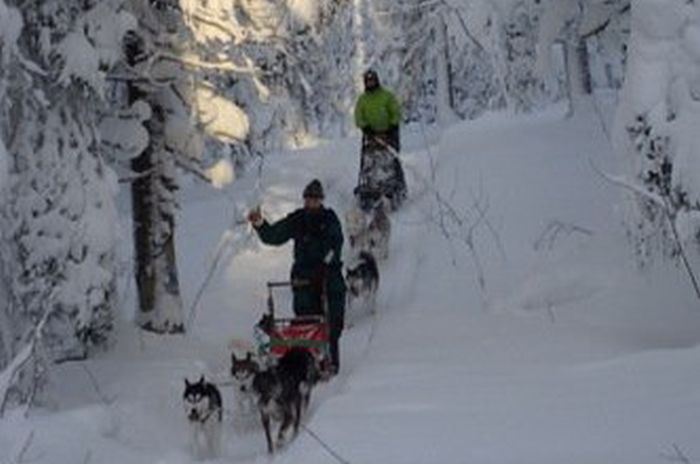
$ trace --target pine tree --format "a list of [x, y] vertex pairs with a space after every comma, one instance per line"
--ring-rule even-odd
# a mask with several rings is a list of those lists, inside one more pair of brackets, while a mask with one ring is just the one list
[[[113, 311], [117, 303], [115, 289], [115, 252], [117, 220], [113, 197], [116, 192], [116, 178], [103, 162], [97, 125], [105, 85], [104, 72], [115, 60], [114, 39], [129, 20], [118, 13], [119, 2], [43, 1], [19, 2], [12, 11], [14, 39], [4, 43], [3, 54], [14, 48], [14, 57], [3, 56], [4, 89], [12, 100], [0, 99], [1, 132], [8, 154], [8, 174], [6, 200], [2, 206], [3, 236], [2, 256], [8, 295], [8, 307], [3, 313], [3, 348], [5, 360], [13, 369], [15, 400], [32, 401], [43, 383], [50, 362], [84, 358], [92, 348], [106, 346], [113, 323]], [[4, 406], [8, 396], [0, 394], [0, 403]], [[21, 363], [9, 360], [22, 354]], [[9, 12], [2, 4], [0, 16]]]
[[[206, 140], [215, 139], [224, 144], [242, 142], [247, 135], [249, 125], [247, 115], [217, 86], [246, 67], [222, 57], [238, 33], [234, 26], [221, 19], [225, 5], [215, 2], [159, 0], [130, 0], [129, 11], [140, 20], [138, 25], [125, 41], [126, 98], [115, 111], [128, 116], [125, 120], [112, 119], [104, 126], [116, 159], [129, 159], [131, 171], [132, 212], [137, 285], [139, 300], [137, 323], [144, 329], [159, 333], [179, 333], [185, 331], [176, 260], [175, 235], [176, 193], [178, 189], [178, 168], [206, 180], [206, 175], [201, 168], [201, 156]], [[118, 144], [118, 133], [135, 133], [137, 144]]]

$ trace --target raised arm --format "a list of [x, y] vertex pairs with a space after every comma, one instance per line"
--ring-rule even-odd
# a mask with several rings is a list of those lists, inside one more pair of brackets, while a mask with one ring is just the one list
[[294, 234], [295, 225], [298, 215], [291, 213], [284, 218], [271, 224], [265, 220], [260, 225], [255, 228], [262, 242], [266, 244], [276, 246], [281, 245], [293, 238]]

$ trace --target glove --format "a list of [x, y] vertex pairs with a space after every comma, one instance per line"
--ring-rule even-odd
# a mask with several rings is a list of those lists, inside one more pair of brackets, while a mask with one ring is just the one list
[[259, 206], [250, 211], [247, 216], [248, 221], [256, 228], [260, 227], [264, 221], [261, 211]]

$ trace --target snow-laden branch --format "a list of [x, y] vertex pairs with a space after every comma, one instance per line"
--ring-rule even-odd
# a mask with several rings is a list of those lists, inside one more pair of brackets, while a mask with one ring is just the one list
[[663, 210], [668, 212], [667, 204], [663, 197], [628, 179], [623, 176], [614, 176], [604, 172], [598, 168], [592, 160], [588, 160], [593, 170], [604, 179], [612, 184], [627, 190], [640, 197], [647, 199]]
[[9, 393], [14, 382], [15, 377], [27, 363], [33, 355], [34, 349], [34, 341], [28, 344], [14, 357], [10, 363], [0, 374], [0, 418], [4, 415], [5, 406], [8, 398]]
[[591, 161], [591, 165], [595, 171], [605, 179], [617, 186], [627, 189], [637, 195], [650, 201], [660, 209], [668, 221], [674, 240], [678, 248], [680, 257], [685, 268], [694, 290], [697, 298], [700, 300], [700, 283], [691, 265], [686, 252], [676, 222], [676, 218], [677, 212], [671, 208], [671, 201], [665, 196], [659, 195], [622, 177], [616, 176], [611, 176], [603, 172]]
[[[0, 418], [4, 415], [5, 410], [9, 396], [17, 376], [25, 366], [35, 358], [38, 347], [42, 340], [44, 328], [48, 319], [53, 311], [49, 308], [31, 333], [29, 340], [26, 345], [22, 348], [3, 371], [0, 375]], [[32, 381], [37, 383], [37, 378]], [[36, 384], [33, 389], [36, 390]]]

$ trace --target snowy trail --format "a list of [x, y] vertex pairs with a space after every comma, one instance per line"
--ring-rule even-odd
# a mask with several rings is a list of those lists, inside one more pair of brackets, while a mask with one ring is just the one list
[[[589, 160], [614, 173], [615, 163], [593, 111], [567, 121], [557, 112], [519, 119], [497, 115], [449, 129], [432, 148], [440, 194], [467, 217], [475, 198], [481, 198], [492, 230], [480, 225], [474, 237], [485, 275], [485, 290], [478, 287], [473, 260], [462, 242], [444, 239], [435, 223], [435, 191], [419, 182], [430, 177], [429, 161], [421, 131], [406, 134], [405, 158], [412, 197], [407, 207], [394, 215], [389, 261], [383, 263], [378, 315], [358, 319], [341, 340], [342, 374], [315, 391], [306, 426], [338, 454], [350, 463], [520, 463], [665, 462], [659, 455], [672, 453], [675, 443], [689, 456], [700, 456], [700, 430], [697, 362], [700, 313], [681, 271], [664, 265], [644, 275], [637, 274], [614, 210], [621, 194], [592, 171]], [[0, 423], [0, 446], [14, 456], [31, 432], [35, 432], [29, 455], [40, 463], [112, 462], [185, 464], [193, 462], [186, 447], [187, 432], [180, 402], [184, 378], [204, 373], [225, 379], [233, 340], [248, 340], [264, 306], [265, 281], [287, 278], [292, 247], [263, 247], [244, 225], [231, 230], [234, 201], [250, 205], [254, 179], [243, 178], [222, 194], [197, 186], [188, 186], [177, 238], [185, 308], [189, 309], [207, 274], [223, 236], [233, 231], [237, 248], [225, 248], [200, 301], [188, 336], [163, 338], [136, 333], [127, 323], [120, 327], [118, 347], [82, 365], [68, 364], [58, 369], [54, 379], [55, 412], [36, 412], [26, 421], [19, 412]], [[274, 220], [299, 206], [302, 187], [314, 176], [325, 183], [328, 203], [341, 215], [349, 203], [357, 172], [357, 140], [332, 141], [318, 147], [268, 157], [259, 197], [266, 215]], [[232, 389], [225, 387], [227, 440], [221, 462], [337, 463], [317, 440], [305, 432], [273, 459], [267, 458], [261, 430], [234, 430]], [[279, 307], [286, 307], [290, 299], [280, 294]]]
[[[482, 121], [450, 130], [442, 139], [439, 156], [441, 186], [455, 204], [470, 205], [470, 185], [480, 185], [488, 195], [489, 217], [498, 229], [506, 258], [485, 231], [476, 238], [485, 265], [486, 295], [477, 286], [472, 263], [462, 247], [416, 226], [434, 206], [427, 197], [415, 206], [398, 237], [388, 268], [390, 306], [383, 315], [369, 353], [343, 393], [328, 399], [309, 424], [345, 460], [353, 463], [506, 462], [521, 463], [661, 462], [677, 443], [686, 454], [698, 456], [698, 418], [695, 413], [700, 397], [695, 388], [700, 378], [694, 370], [700, 318], [689, 288], [680, 271], [663, 267], [643, 277], [637, 274], [613, 211], [620, 193], [599, 179], [589, 167], [589, 159], [614, 172], [616, 166], [598, 126], [589, 114], [574, 120]], [[336, 462], [319, 445], [305, 436], [274, 462]], [[535, 243], [552, 221], [581, 226], [591, 234], [564, 234], [552, 240], [552, 247], [536, 250]]]

